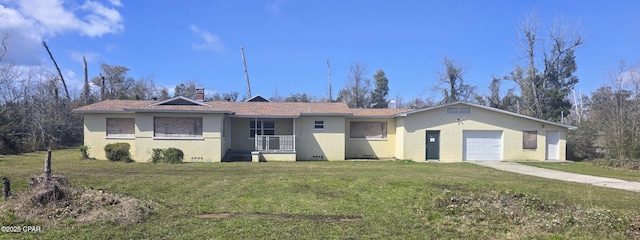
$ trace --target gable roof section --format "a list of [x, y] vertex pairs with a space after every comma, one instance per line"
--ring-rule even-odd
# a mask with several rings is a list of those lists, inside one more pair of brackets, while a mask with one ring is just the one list
[[405, 116], [416, 113], [444, 108], [455, 105], [467, 105], [467, 106], [479, 108], [504, 114], [522, 118], [539, 122], [543, 123], [557, 126], [569, 129], [569, 130], [573, 130], [577, 129], [577, 127], [569, 125], [559, 123], [545, 120], [508, 111], [491, 107], [471, 103], [459, 101], [457, 102], [449, 103], [433, 107], [425, 108], [397, 114], [398, 117]]
[[169, 105], [192, 105], [209, 106], [208, 104], [201, 102], [195, 101], [191, 99], [182, 96], [178, 96], [173, 98], [151, 104], [150, 105], [150, 106]]
[[257, 95], [246, 100], [243, 102], [271, 102], [271, 101], [263, 97], [258, 94], [259, 95]]

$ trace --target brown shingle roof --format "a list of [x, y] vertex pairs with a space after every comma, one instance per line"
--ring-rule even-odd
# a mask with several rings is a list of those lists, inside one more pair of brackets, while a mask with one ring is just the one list
[[411, 111], [411, 109], [351, 109], [352, 112], [354, 117], [391, 117], [397, 114]]
[[197, 105], [151, 105], [157, 101], [118, 100], [108, 100], [74, 109], [73, 111], [82, 113], [99, 112], [203, 112], [218, 112], [234, 114], [238, 116], [254, 117], [255, 116], [290, 117], [296, 117], [302, 115], [351, 115], [352, 111], [343, 103], [314, 103], [292, 102], [231, 102], [217, 101], [205, 102], [209, 106]]

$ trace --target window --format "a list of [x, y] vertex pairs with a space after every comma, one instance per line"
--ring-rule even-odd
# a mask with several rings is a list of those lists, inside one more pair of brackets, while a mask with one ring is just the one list
[[170, 138], [174, 137], [183, 138], [201, 138], [203, 133], [202, 124], [202, 118], [198, 117], [154, 117], [154, 137], [165, 137]]
[[449, 114], [470, 114], [471, 112], [471, 108], [469, 107], [447, 107], [446, 111], [448, 115]]
[[256, 136], [254, 135], [275, 135], [275, 125], [274, 121], [250, 121], [250, 136], [248, 137], [252, 138]]
[[387, 122], [350, 122], [350, 138], [357, 139], [387, 139]]
[[135, 138], [135, 118], [106, 118], [106, 137], [123, 138]]
[[537, 131], [523, 131], [523, 149], [536, 149], [537, 147]]
[[324, 125], [324, 121], [322, 120], [315, 120], [314, 123], [314, 130], [323, 130], [325, 129]]

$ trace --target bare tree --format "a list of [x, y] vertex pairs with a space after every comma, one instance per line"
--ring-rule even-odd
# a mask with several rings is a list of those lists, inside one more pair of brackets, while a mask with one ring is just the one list
[[534, 12], [525, 17], [520, 29], [520, 44], [521, 50], [524, 54], [523, 58], [526, 62], [525, 67], [517, 66], [511, 74], [510, 79], [517, 83], [520, 89], [523, 108], [523, 113], [535, 117], [551, 120], [560, 120], [561, 111], [568, 115], [571, 108], [571, 101], [567, 98], [574, 86], [578, 82], [578, 78], [573, 74], [577, 68], [574, 55], [575, 49], [585, 43], [582, 35], [569, 25], [557, 19], [545, 35], [541, 35], [538, 29], [540, 24]]
[[101, 71], [99, 76], [93, 78], [91, 81], [93, 84], [100, 87], [102, 93], [101, 100], [112, 99], [133, 99], [136, 97], [131, 94], [131, 90], [135, 84], [135, 80], [128, 76], [129, 68], [122, 66], [116, 65], [112, 66], [105, 63], [100, 63]]
[[346, 103], [348, 106], [358, 108], [367, 108], [370, 102], [371, 84], [371, 80], [366, 77], [368, 73], [366, 66], [362, 63], [356, 62], [350, 66], [349, 70], [349, 74], [346, 81], [345, 80], [345, 85], [339, 92], [337, 100], [338, 101]]
[[[442, 102], [447, 103], [459, 101], [469, 101], [473, 98], [475, 91], [475, 86], [470, 85], [466, 83], [463, 77], [464, 73], [464, 69], [457, 63], [454, 60], [447, 57], [443, 57], [442, 63], [444, 66], [444, 71], [440, 72], [439, 77], [439, 83], [437, 88], [443, 91], [443, 98]], [[445, 85], [444, 87], [440, 87], [441, 83]]]
[[[2, 61], [3, 57], [7, 54], [8, 50], [7, 46], [7, 42], [10, 36], [10, 33], [5, 31], [4, 33], [3, 31], [2, 37], [0, 49], [0, 61]], [[1, 14], [0, 17], [2, 16]]]

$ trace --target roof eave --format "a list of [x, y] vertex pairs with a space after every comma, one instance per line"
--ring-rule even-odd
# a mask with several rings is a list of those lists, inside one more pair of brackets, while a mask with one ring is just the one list
[[76, 109], [72, 110], [72, 113], [129, 113], [129, 112], [122, 110], [74, 110]]
[[237, 114], [233, 115], [229, 115], [229, 117], [238, 118], [298, 118], [301, 116], [299, 115], [240, 115]]
[[353, 116], [353, 114], [351, 113], [314, 113], [302, 112], [304, 113], [300, 113], [300, 115], [307, 116], [345, 116], [345, 117], [349, 116]]
[[125, 109], [126, 112], [141, 112], [148, 113], [152, 112], [165, 113], [214, 113], [227, 114], [231, 114], [234, 112], [223, 110], [185, 110], [165, 109]]

